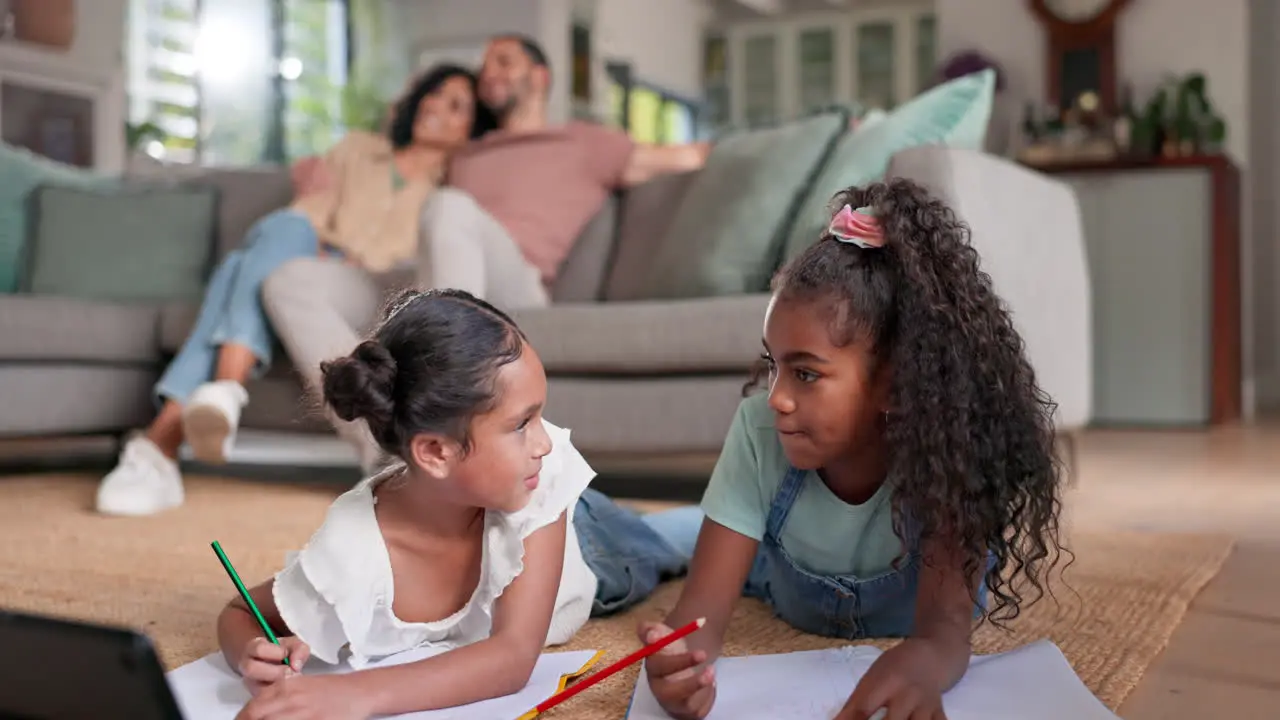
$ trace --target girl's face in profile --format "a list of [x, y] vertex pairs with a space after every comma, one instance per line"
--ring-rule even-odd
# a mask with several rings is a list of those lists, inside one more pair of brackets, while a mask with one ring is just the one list
[[871, 355], [864, 342], [856, 341], [840, 346], [833, 343], [832, 324], [836, 319], [832, 302], [785, 299], [775, 295], [768, 308], [764, 325], [764, 356], [769, 365], [769, 406], [773, 411], [780, 440], [789, 462], [795, 467], [808, 470], [823, 468], [876, 438], [879, 415], [886, 409], [887, 383], [876, 382]]
[[546, 399], [547, 385], [545, 371], [535, 351], [526, 343], [519, 358], [499, 368], [495, 384], [497, 404], [491, 411], [473, 419], [470, 430], [471, 446], [469, 452], [457, 458], [448, 478], [460, 502], [473, 506], [513, 513], [526, 506], [539, 482], [542, 460], [552, 449], [552, 442], [542, 422], [542, 413]]

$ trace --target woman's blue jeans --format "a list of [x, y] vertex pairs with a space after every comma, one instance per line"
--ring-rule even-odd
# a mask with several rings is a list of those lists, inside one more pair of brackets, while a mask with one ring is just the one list
[[260, 290], [263, 283], [272, 272], [291, 259], [318, 255], [320, 242], [313, 225], [305, 215], [289, 209], [282, 209], [265, 216], [250, 228], [242, 247], [227, 254], [212, 274], [195, 324], [189, 336], [156, 385], [154, 391], [158, 401], [171, 400], [181, 403], [198, 387], [214, 378], [220, 347], [228, 343], [243, 345], [251, 351], [256, 359], [255, 374], [261, 374], [269, 366], [276, 339], [260, 301]]

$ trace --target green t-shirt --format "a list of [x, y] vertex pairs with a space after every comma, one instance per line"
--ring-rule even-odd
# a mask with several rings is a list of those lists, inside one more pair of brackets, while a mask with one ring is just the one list
[[[824, 575], [851, 575], [866, 578], [891, 570], [892, 561], [901, 553], [901, 543], [893, 531], [888, 484], [882, 486], [867, 502], [854, 506], [837, 498], [814, 471], [809, 471], [780, 535], [781, 545], [797, 564], [812, 573]], [[789, 468], [765, 393], [758, 393], [741, 401], [701, 504], [707, 517], [725, 527], [756, 540], [763, 540], [771, 504]]]

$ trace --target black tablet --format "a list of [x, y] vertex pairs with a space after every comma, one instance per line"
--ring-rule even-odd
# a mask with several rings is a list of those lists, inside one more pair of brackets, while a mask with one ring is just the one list
[[152, 643], [145, 635], [129, 630], [0, 610], [0, 720], [80, 720], [116, 718], [135, 720], [183, 720]]

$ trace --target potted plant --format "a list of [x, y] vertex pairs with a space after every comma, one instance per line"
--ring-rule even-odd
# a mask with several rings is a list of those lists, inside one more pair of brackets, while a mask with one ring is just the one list
[[125, 138], [126, 146], [131, 152], [140, 150], [144, 144], [154, 140], [163, 141], [168, 137], [162, 128], [150, 121], [139, 123], [125, 123]]
[[1206, 141], [1204, 151], [1210, 153], [1221, 153], [1225, 146], [1227, 132], [1225, 120], [1217, 114], [1213, 114], [1209, 118], [1205, 126], [1205, 137]]
[[371, 84], [358, 81], [349, 81], [340, 89], [341, 124], [347, 128], [379, 133], [385, 126], [388, 118], [389, 110], [387, 102]]

